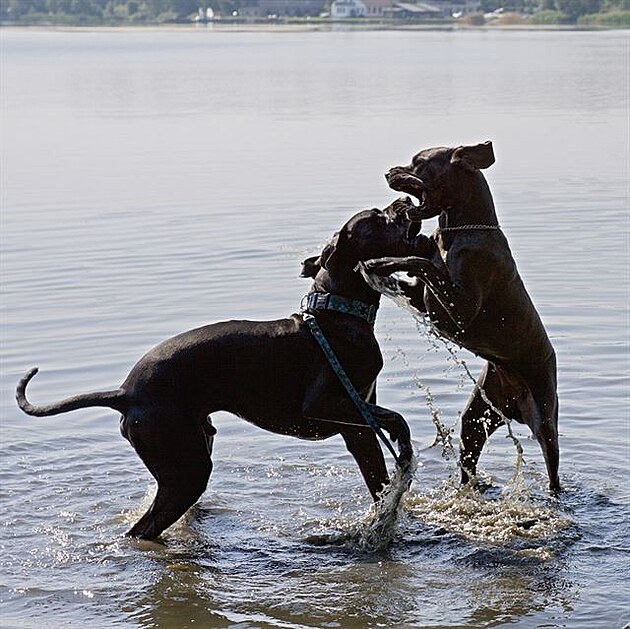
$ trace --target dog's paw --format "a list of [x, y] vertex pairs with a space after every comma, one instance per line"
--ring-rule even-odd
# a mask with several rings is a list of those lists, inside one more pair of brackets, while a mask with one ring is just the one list
[[371, 275], [384, 276], [389, 275], [397, 270], [398, 264], [396, 258], [379, 258], [369, 260], [362, 263], [364, 272]]

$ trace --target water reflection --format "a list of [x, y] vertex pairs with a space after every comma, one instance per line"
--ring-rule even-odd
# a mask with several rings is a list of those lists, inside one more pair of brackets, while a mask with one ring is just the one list
[[[230, 520], [212, 513], [212, 509], [200, 509], [187, 527], [170, 539], [168, 548], [140, 553], [139, 560], [150, 565], [150, 584], [123, 607], [129, 618], [143, 627], [293, 627], [423, 627], [442, 626], [448, 608], [449, 626], [493, 627], [505, 622], [516, 623], [541, 610], [550, 610], [559, 623], [547, 626], [562, 626], [578, 595], [578, 588], [567, 576], [566, 551], [576, 537], [574, 530], [562, 528], [553, 534], [530, 533], [539, 543], [497, 542], [487, 545], [423, 521], [413, 509], [420, 501], [412, 496], [404, 513], [399, 537], [390, 551], [362, 552], [351, 546], [316, 547], [281, 539], [269, 540], [264, 549], [236, 525], [223, 527]], [[221, 543], [208, 542], [209, 531], [214, 531], [220, 523]], [[553, 553], [536, 552], [536, 548], [553, 548]]]
[[[545, 626], [550, 627], [566, 627], [566, 615], [572, 610], [576, 595], [575, 587], [570, 582], [555, 574], [555, 568], [545, 573], [531, 572], [532, 566], [517, 571], [497, 570], [497, 565], [491, 562], [488, 566], [493, 577], [488, 581], [481, 574], [479, 579], [470, 586], [467, 592], [467, 600], [472, 610], [468, 620], [472, 627], [491, 627], [508, 623], [512, 626], [527, 626], [527, 617], [546, 609], [550, 620]], [[515, 622], [516, 618], [526, 623]]]
[[136, 621], [141, 627], [160, 627], [166, 629], [175, 629], [193, 627], [227, 627], [234, 626], [222, 614], [211, 610], [216, 607], [203, 589], [208, 587], [209, 572], [192, 562], [169, 564], [165, 562], [158, 578], [143, 595], [123, 606], [123, 610], [131, 620]]

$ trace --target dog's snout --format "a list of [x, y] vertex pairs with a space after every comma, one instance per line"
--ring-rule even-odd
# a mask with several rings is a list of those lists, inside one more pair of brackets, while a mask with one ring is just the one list
[[397, 175], [404, 174], [408, 172], [407, 169], [401, 166], [395, 166], [391, 168], [385, 173], [385, 175], [386, 179], [390, 179], [389, 178]]

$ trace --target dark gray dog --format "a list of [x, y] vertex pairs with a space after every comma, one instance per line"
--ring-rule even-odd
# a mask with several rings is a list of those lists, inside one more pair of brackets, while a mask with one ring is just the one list
[[440, 147], [423, 150], [414, 156], [410, 165], [392, 168], [386, 175], [389, 187], [415, 196], [421, 202], [416, 215], [423, 219], [439, 215], [439, 226], [432, 235], [434, 245], [432, 254], [425, 257], [387, 258], [371, 261], [364, 267], [368, 272], [384, 276], [402, 270], [417, 280], [412, 284], [404, 282], [400, 285], [415, 309], [426, 313], [444, 336], [487, 360], [486, 364], [462, 416], [460, 465], [463, 484], [474, 478], [479, 457], [486, 439], [503, 423], [501, 413], [529, 426], [542, 449], [552, 492], [559, 491], [558, 402], [556, 390], [556, 360], [554, 351], [543, 325], [519, 275], [506, 238], [499, 228], [492, 197], [486, 181], [481, 171], [495, 162], [491, 142], [478, 145], [450, 148]]
[[[39, 406], [30, 404], [25, 397], [26, 386], [38, 369], [32, 369], [17, 385], [18, 406], [28, 415], [47, 416], [93, 406], [108, 407], [122, 413], [120, 429], [156, 480], [159, 487], [152, 505], [127, 534], [136, 538], [153, 539], [185, 513], [205, 491], [212, 467], [211, 452], [215, 429], [210, 422], [209, 414], [224, 409], [268, 431], [316, 441], [340, 434], [357, 463], [374, 500], [388, 480], [384, 458], [375, 435], [351, 401], [300, 314], [274, 321], [225, 321], [179, 334], [152, 349], [137, 363], [117, 390], [78, 395], [54, 404]], [[315, 317], [360, 396], [373, 402], [373, 386], [384, 363], [372, 328], [380, 297], [365, 281], [356, 268], [359, 262], [382, 255], [402, 256], [414, 254], [429, 240], [419, 234], [420, 224], [409, 219], [413, 204], [400, 199], [384, 210], [367, 210], [352, 216], [318, 257], [305, 261], [303, 273], [314, 278], [307, 308]], [[402, 415], [370, 403], [373, 418], [398, 443], [401, 463], [408, 463], [412, 454], [409, 429]]]

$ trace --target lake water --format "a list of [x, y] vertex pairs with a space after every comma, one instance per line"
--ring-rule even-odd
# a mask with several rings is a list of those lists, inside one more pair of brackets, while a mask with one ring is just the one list
[[[629, 620], [629, 432], [628, 33], [624, 32], [353, 32], [225, 32], [209, 30], [49, 32], [2, 30], [2, 358], [0, 487], [2, 498], [0, 614], [2, 627], [326, 628], [411, 627], [622, 628]], [[313, 539], [357, 527], [370, 507], [368, 493], [340, 439], [311, 443], [268, 434], [226, 414], [218, 414], [212, 482], [197, 506], [164, 536], [166, 547], [133, 543], [122, 536], [151, 500], [153, 480], [118, 431], [118, 416], [107, 409], [91, 409], [46, 419], [27, 418], [14, 406], [14, 383], [33, 364], [42, 369], [29, 390], [34, 402], [48, 402], [79, 392], [115, 387], [149, 346], [184, 329], [228, 318], [278, 318], [296, 311], [309, 283], [298, 277], [300, 266], [351, 214], [366, 207], [383, 206], [394, 198], [382, 174], [426, 146], [474, 143], [493, 139], [498, 162], [487, 172], [502, 226], [558, 354], [562, 495], [557, 502], [548, 496], [542, 455], [525, 427], [515, 427], [526, 454], [521, 477], [514, 480], [515, 448], [502, 429], [493, 436], [479, 466], [494, 488], [480, 498], [457, 494], [457, 461], [436, 445], [430, 407], [454, 433], [472, 385], [461, 360], [476, 375], [482, 363], [466, 352], [429, 340], [406, 312], [385, 299], [375, 328], [387, 363], [379, 380], [379, 401], [408, 417], [420, 462], [392, 543], [386, 551], [369, 552], [352, 544], [315, 544]]]

